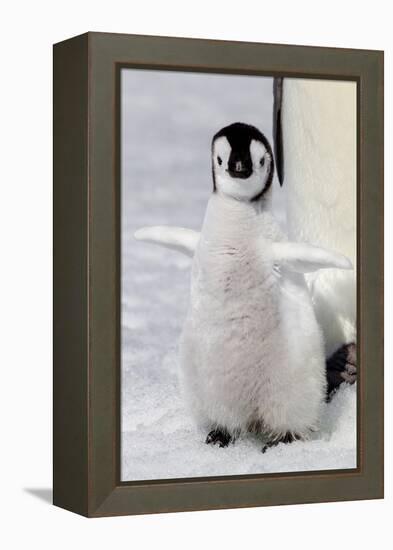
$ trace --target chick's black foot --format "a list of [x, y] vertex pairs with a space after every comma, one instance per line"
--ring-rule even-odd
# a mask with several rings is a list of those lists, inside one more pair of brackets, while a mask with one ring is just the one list
[[327, 390], [328, 396], [337, 390], [341, 383], [345, 382], [351, 384], [355, 382], [357, 378], [357, 361], [356, 344], [353, 343], [342, 345], [327, 361], [326, 366], [326, 373], [328, 386]]
[[230, 434], [225, 429], [221, 428], [217, 428], [211, 431], [210, 431], [206, 438], [205, 444], [211, 444], [215, 445], [218, 443], [220, 448], [221, 447], [227, 447], [230, 442], [231, 442], [232, 438]]
[[286, 434], [281, 437], [272, 440], [268, 442], [263, 446], [262, 451], [263, 454], [269, 449], [276, 446], [280, 443], [284, 443], [287, 444], [291, 443], [300, 439], [300, 435], [289, 432], [287, 432]]

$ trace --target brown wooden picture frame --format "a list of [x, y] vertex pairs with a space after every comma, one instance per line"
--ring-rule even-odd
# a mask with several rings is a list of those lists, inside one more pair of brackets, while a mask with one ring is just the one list
[[[88, 33], [54, 45], [54, 458], [54, 504], [89, 517], [363, 499], [383, 498], [383, 52], [373, 51], [96, 33]], [[358, 266], [358, 352], [359, 362], [358, 401], [358, 468], [350, 470], [129, 482], [120, 482], [120, 326], [119, 105], [118, 101], [120, 69], [130, 67], [252, 75], [306, 77], [357, 81], [358, 115]]]

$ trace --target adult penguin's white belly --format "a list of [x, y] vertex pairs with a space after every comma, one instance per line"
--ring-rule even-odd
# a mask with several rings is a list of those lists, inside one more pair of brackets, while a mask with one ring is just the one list
[[[293, 240], [312, 243], [332, 249], [345, 255], [356, 265], [356, 84], [352, 82], [284, 78], [281, 119], [285, 177], [285, 190], [287, 198], [287, 215], [289, 236]], [[316, 314], [324, 333], [327, 358], [341, 346], [356, 340], [356, 272], [326, 270], [307, 275], [315, 307]]]

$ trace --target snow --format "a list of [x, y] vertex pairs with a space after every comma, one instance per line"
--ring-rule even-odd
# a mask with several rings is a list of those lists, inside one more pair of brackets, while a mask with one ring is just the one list
[[[210, 143], [212, 135], [223, 126], [237, 120], [257, 125], [271, 140], [272, 98], [272, 82], [270, 78], [151, 71], [127, 69], [122, 72], [122, 329], [121, 370], [121, 477], [123, 481], [188, 477], [248, 474], [350, 468], [356, 467], [356, 386], [342, 387], [329, 404], [325, 404], [320, 429], [310, 441], [277, 446], [262, 454], [262, 443], [256, 436], [246, 436], [224, 449], [204, 444], [206, 434], [198, 431], [188, 414], [179, 391], [177, 345], [188, 303], [191, 260], [177, 253], [137, 241], [132, 237], [135, 230], [146, 225], [179, 225], [199, 230], [211, 190]], [[276, 179], [274, 183], [276, 213], [281, 222], [285, 224], [285, 197]]]

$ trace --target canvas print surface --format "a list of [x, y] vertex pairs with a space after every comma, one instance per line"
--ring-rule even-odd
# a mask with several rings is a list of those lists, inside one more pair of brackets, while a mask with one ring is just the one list
[[121, 72], [120, 101], [121, 136], [121, 481], [204, 477], [356, 468], [357, 464], [356, 311], [356, 86], [355, 82], [146, 70], [124, 68]]

